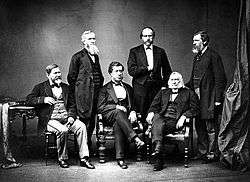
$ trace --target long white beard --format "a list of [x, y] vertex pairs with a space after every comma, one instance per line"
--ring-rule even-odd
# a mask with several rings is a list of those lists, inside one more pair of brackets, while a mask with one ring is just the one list
[[54, 80], [54, 84], [55, 82], [58, 86], [59, 85], [62, 83], [62, 79], [58, 78], [59, 79]]
[[89, 54], [94, 55], [98, 55], [99, 51], [98, 47], [95, 45], [85, 45], [85, 47], [89, 53]]

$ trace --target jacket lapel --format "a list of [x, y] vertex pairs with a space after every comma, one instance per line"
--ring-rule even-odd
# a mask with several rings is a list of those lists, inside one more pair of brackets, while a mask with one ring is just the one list
[[162, 97], [164, 105], [163, 106], [161, 113], [164, 113], [166, 111], [168, 104], [170, 96], [170, 94], [171, 90], [169, 89], [167, 90], [164, 92], [163, 91]]
[[128, 102], [128, 107], [130, 110], [131, 106], [131, 99], [129, 98], [132, 98], [130, 94], [126, 85], [122, 82], [126, 91]]
[[53, 95], [51, 87], [49, 81], [46, 81], [45, 84], [45, 94], [48, 96], [53, 97]]
[[62, 83], [61, 85], [62, 89], [62, 95], [65, 105], [67, 105], [68, 94], [67, 91], [67, 86]]
[[[80, 59], [82, 63], [84, 66], [82, 66], [86, 69], [84, 69], [85, 71], [90, 73], [92, 76], [93, 69], [92, 71], [91, 61], [92, 61], [89, 55], [88, 54], [87, 50], [84, 48], [82, 51], [82, 57]], [[95, 58], [97, 57], [96, 55]]]
[[210, 54], [209, 56], [210, 52], [209, 47], [204, 53], [201, 58], [200, 63], [201, 64], [203, 65], [199, 68], [202, 68], [202, 72], [200, 76], [201, 80], [203, 78], [209, 65], [210, 61], [209, 58], [210, 60]]
[[145, 50], [143, 44], [139, 47], [139, 55], [140, 53], [139, 58], [140, 56], [143, 64], [143, 65], [148, 66], [147, 58]]
[[158, 58], [158, 54], [156, 46], [153, 45], [153, 68], [156, 68], [158, 63], [158, 60], [161, 60], [159, 59]]
[[107, 86], [107, 91], [117, 105], [118, 101], [118, 100], [115, 93], [113, 86], [111, 81], [110, 81]]

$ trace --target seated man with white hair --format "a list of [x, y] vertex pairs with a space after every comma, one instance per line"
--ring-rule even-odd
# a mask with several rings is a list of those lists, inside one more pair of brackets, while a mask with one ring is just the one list
[[184, 86], [183, 79], [181, 74], [177, 72], [173, 72], [170, 76], [168, 82], [168, 89], [160, 90], [154, 99], [150, 107], [146, 120], [150, 124], [152, 124], [152, 141], [154, 148], [152, 155], [155, 159], [154, 171], [158, 171], [163, 169], [163, 161], [161, 155], [162, 139], [165, 134], [169, 134], [181, 129], [183, 126], [186, 119], [187, 118], [193, 117], [199, 114], [199, 102], [198, 97], [193, 91], [189, 89]]

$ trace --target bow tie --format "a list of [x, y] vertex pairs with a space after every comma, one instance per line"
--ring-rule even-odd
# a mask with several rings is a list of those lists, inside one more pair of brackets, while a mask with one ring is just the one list
[[59, 85], [55, 83], [51, 85], [50, 84], [51, 88], [57, 87], [58, 88], [60, 88], [60, 85]]
[[115, 82], [111, 82], [116, 86], [122, 86], [121, 82], [117, 83]]
[[176, 92], [171, 91], [171, 94], [178, 94], [178, 91], [174, 91]]
[[151, 47], [149, 46], [145, 48], [147, 49], [146, 50], [148, 50], [148, 49], [151, 50]]
[[198, 52], [196, 56], [195, 54], [194, 60], [196, 61], [200, 61], [201, 59], [202, 53], [200, 51], [199, 54]]

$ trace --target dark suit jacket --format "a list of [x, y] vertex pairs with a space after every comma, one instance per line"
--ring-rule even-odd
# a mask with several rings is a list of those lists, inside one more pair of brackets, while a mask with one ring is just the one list
[[128, 66], [128, 73], [133, 77], [133, 81], [131, 82], [135, 83], [135, 82], [143, 85], [150, 74], [151, 78], [162, 85], [167, 83], [169, 75], [170, 75], [172, 71], [166, 54], [164, 50], [164, 49], [158, 47], [153, 45], [153, 52], [154, 66], [152, 72], [149, 72], [147, 68], [148, 65], [147, 58], [143, 45], [141, 45], [131, 49], [129, 55], [127, 66]]
[[[74, 101], [76, 102], [70, 104], [76, 104], [77, 112], [80, 118], [90, 118], [92, 113], [94, 94], [93, 72], [90, 60], [91, 59], [88, 54], [86, 49], [83, 49], [72, 56], [72, 57], [67, 78], [68, 82], [70, 86], [70, 101]], [[100, 74], [101, 70], [98, 56], [95, 56], [95, 60], [99, 66]], [[103, 85], [104, 78], [101, 74], [101, 82], [100, 85]]]
[[[105, 120], [110, 120], [111, 123], [113, 118], [112, 117], [113, 113], [111, 112], [115, 111], [116, 107], [117, 103], [118, 105], [118, 100], [115, 93], [112, 82], [109, 82], [103, 86], [100, 91], [99, 94], [98, 102], [97, 107], [98, 113], [101, 113], [103, 116]], [[125, 88], [127, 94], [128, 102], [128, 107], [127, 109], [128, 113], [133, 110], [136, 111], [134, 110], [133, 97], [133, 91], [131, 86], [126, 83], [122, 82]]]
[[[177, 118], [179, 118], [183, 115], [187, 117], [188, 118], [194, 117], [198, 115], [200, 110], [199, 109], [199, 101], [198, 97], [191, 89], [185, 88], [181, 88], [175, 100], [175, 101], [177, 104]], [[171, 89], [163, 89], [165, 90], [160, 90], [156, 96], [155, 97], [152, 103], [148, 112], [154, 112], [155, 114], [164, 115], [166, 111], [170, 97], [171, 92], [172, 93]]]
[[[28, 105], [33, 106], [35, 107], [37, 116], [38, 116], [38, 132], [41, 132], [45, 130], [54, 108], [53, 107], [55, 106], [44, 103], [44, 98], [47, 97], [53, 97], [53, 95], [51, 87], [49, 82], [48, 80], [46, 81], [41, 83], [35, 86], [32, 91], [27, 97], [26, 100]], [[68, 85], [64, 83], [61, 84], [62, 90], [64, 103], [66, 108], [68, 112], [68, 115], [74, 118], [76, 118], [76, 110], [74, 107], [74, 105], [70, 105], [68, 101], [68, 91], [69, 93]]]
[[[201, 74], [200, 88], [200, 92], [201, 98], [200, 96], [201, 112], [201, 119], [210, 119], [214, 118], [215, 106], [215, 102], [220, 102], [222, 103], [224, 99], [224, 92], [226, 85], [227, 80], [226, 77], [223, 64], [221, 58], [217, 52], [210, 48], [208, 48], [204, 53], [201, 58], [200, 63], [201, 65], [199, 66]], [[192, 69], [192, 73], [189, 85], [192, 89], [194, 89], [193, 80], [193, 76], [194, 74]], [[197, 65], [197, 62], [193, 62], [193, 69], [196, 63]]]

